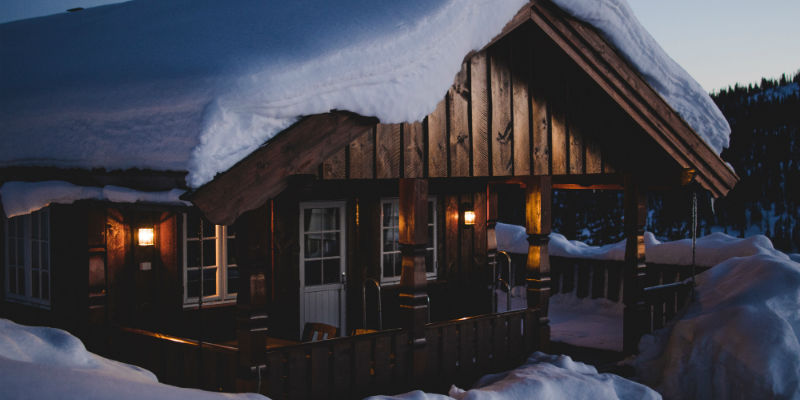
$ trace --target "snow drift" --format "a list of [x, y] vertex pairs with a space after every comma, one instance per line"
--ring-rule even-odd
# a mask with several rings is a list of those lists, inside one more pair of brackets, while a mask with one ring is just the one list
[[161, 384], [151, 372], [141, 368], [107, 359], [87, 351], [80, 340], [66, 332], [55, 328], [22, 326], [5, 319], [0, 319], [0, 385], [3, 398], [16, 399], [45, 399], [86, 400], [103, 399], [124, 400], [155, 399], [267, 399], [258, 394], [232, 394], [208, 392], [194, 389], [187, 389]]
[[[4, 146], [0, 149], [0, 166], [28, 165], [111, 169], [141, 168], [188, 171], [187, 184], [198, 187], [246, 156], [301, 116], [340, 109], [377, 117], [384, 123], [419, 121], [439, 103], [459, 69], [465, 55], [486, 45], [519, 10], [526, 0], [419, 0], [392, 2], [349, 0], [335, 2], [242, 0], [237, 2], [181, 0], [136, 0], [77, 12], [0, 24], [0, 122]], [[596, 27], [638, 68], [647, 80], [718, 153], [727, 143], [729, 128], [711, 101], [695, 81], [669, 58], [637, 21], [624, 0], [586, 1], [558, 0], [557, 4]]]
[[655, 388], [668, 399], [745, 398], [797, 398], [800, 394], [800, 278], [800, 265], [781, 253], [773, 253], [730, 259], [699, 275], [695, 297], [683, 316], [666, 328], [643, 338], [639, 345], [641, 353], [634, 363], [638, 373], [648, 385]]

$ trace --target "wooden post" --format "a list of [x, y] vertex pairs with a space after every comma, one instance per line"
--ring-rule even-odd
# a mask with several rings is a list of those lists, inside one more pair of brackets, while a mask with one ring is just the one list
[[425, 332], [425, 327], [427, 320], [426, 263], [425, 256], [428, 232], [427, 225], [428, 182], [423, 179], [399, 179], [399, 243], [402, 256], [402, 267], [399, 298], [401, 317], [404, 325], [408, 330], [412, 348], [412, 370], [410, 376], [413, 382], [421, 382], [426, 368], [425, 347], [426, 343]]
[[[497, 300], [494, 292], [495, 288], [495, 283], [497, 271], [497, 240], [496, 236], [497, 210], [498, 195], [496, 191], [493, 191], [491, 186], [487, 184], [487, 218], [486, 222], [487, 228], [487, 263], [493, 274], [490, 281], [490, 286], [492, 302], [492, 308], [491, 312], [498, 312], [497, 305]], [[509, 291], [513, 287], [513, 283], [508, 275]]]
[[[240, 276], [240, 282], [237, 298], [237, 337], [239, 351], [237, 389], [241, 391], [257, 391], [256, 380], [257, 369], [266, 364], [266, 350], [268, 326], [268, 307], [269, 303], [272, 259], [271, 255], [272, 209], [271, 199], [266, 205], [243, 214], [236, 222], [237, 234], [237, 259]], [[261, 392], [265, 393], [263, 386]]]
[[646, 196], [639, 184], [629, 174], [624, 177], [624, 225], [626, 240], [625, 263], [623, 281], [623, 301], [625, 305], [623, 320], [623, 351], [627, 354], [634, 354], [637, 350], [638, 342], [644, 331], [641, 326], [644, 322], [643, 314], [644, 310], [643, 292], [646, 274], [644, 232], [647, 212], [646, 201]]
[[540, 348], [547, 350], [549, 343], [550, 332], [548, 314], [548, 308], [550, 292], [550, 272], [548, 246], [551, 227], [552, 188], [550, 176], [535, 176], [527, 179], [525, 195], [526, 224], [529, 246], [526, 266], [527, 296], [528, 309], [536, 308], [540, 309]]

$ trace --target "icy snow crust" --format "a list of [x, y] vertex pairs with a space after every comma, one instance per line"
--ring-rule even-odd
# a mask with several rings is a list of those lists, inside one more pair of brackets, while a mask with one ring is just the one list
[[651, 335], [645, 336], [640, 343], [640, 355], [634, 363], [638, 373], [648, 385], [654, 387], [668, 399], [779, 398], [800, 398], [800, 264], [792, 261], [785, 255], [777, 253], [730, 259], [697, 276], [696, 296], [683, 316], [670, 326]]
[[626, 59], [633, 65], [650, 85], [695, 131], [718, 154], [729, 145], [730, 127], [727, 121], [708, 94], [683, 68], [668, 55], [640, 23], [625, 0], [553, 0], [554, 3], [575, 17], [596, 27], [606, 39], [615, 46]]
[[[189, 171], [186, 183], [196, 188], [233, 165], [302, 116], [341, 109], [379, 118], [384, 123], [420, 121], [440, 101], [458, 71], [465, 55], [486, 45], [514, 15], [526, 0], [292, 1], [137, 0], [64, 14], [0, 24], [0, 133], [4, 144], [0, 151], [0, 165], [34, 165], [111, 169], [142, 168]], [[644, 75], [648, 81], [718, 153], [727, 144], [729, 128], [721, 114], [697, 83], [672, 61], [638, 23], [624, 0], [558, 0], [558, 4], [576, 16], [598, 27]]]
[[66, 332], [55, 328], [22, 326], [5, 319], [0, 319], [0, 386], [3, 398], [16, 399], [46, 399], [55, 398], [69, 400], [113, 399], [118, 400], [159, 399], [267, 399], [257, 394], [227, 394], [180, 388], [159, 383], [154, 375], [145, 369], [103, 358], [87, 351], [80, 340]]
[[117, 186], [92, 187], [80, 186], [62, 181], [24, 182], [11, 181], [0, 186], [0, 200], [2, 200], [3, 210], [8, 218], [30, 213], [52, 204], [70, 204], [76, 201], [90, 199], [111, 201], [117, 203], [133, 203], [140, 202], [179, 205], [188, 205], [192, 204], [179, 199], [185, 190], [178, 189], [156, 192], [145, 192]]
[[4, 144], [0, 150], [0, 165], [50, 165], [72, 167], [119, 169], [135, 167], [163, 170], [189, 170], [188, 183], [195, 188], [210, 180], [217, 172], [224, 171], [296, 120], [299, 116], [341, 109], [379, 118], [384, 123], [422, 120], [449, 89], [465, 55], [486, 45], [517, 12], [526, 0], [294, 1], [135, 0], [129, 2], [0, 25], [0, 122]]
[[[784, 255], [774, 248], [772, 242], [765, 235], [755, 235], [744, 239], [733, 237], [721, 232], [717, 232], [696, 239], [695, 265], [710, 267], [734, 257], [744, 257], [759, 254]], [[550, 234], [548, 249], [549, 255], [573, 258], [620, 261], [624, 260], [626, 240], [601, 246], [592, 246], [576, 240], [569, 240], [564, 236], [555, 232]], [[691, 265], [692, 259], [691, 239], [684, 239], [663, 243], [657, 240], [651, 232], [644, 232], [646, 262], [676, 265]], [[525, 227], [497, 222], [496, 229], [498, 250], [526, 254], [529, 249]]]
[[599, 374], [593, 366], [574, 361], [567, 355], [552, 355], [536, 352], [521, 366], [511, 371], [484, 376], [468, 391], [452, 386], [447, 396], [416, 391], [394, 396], [373, 396], [369, 400], [395, 399], [410, 400], [440, 400], [444, 399], [471, 400], [581, 399], [611, 400], [624, 399], [661, 399], [660, 395], [647, 387], [616, 375], [605, 373]]

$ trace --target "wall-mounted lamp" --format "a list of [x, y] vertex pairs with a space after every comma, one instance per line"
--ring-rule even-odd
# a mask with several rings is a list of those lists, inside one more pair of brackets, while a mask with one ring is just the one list
[[154, 228], [139, 228], [137, 237], [139, 246], [154, 246]]
[[466, 204], [466, 203], [462, 205], [463, 213], [463, 223], [465, 227], [472, 227], [475, 223], [475, 213], [471, 204]]
[[684, 168], [681, 172], [680, 180], [681, 186], [685, 186], [691, 183], [696, 178], [697, 170], [693, 168]]

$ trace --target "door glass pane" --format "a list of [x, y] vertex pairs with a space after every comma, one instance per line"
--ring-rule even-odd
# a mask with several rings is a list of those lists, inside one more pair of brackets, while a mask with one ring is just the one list
[[340, 276], [340, 259], [329, 259], [323, 261], [324, 270], [323, 283], [329, 284], [330, 283], [339, 283], [340, 281], [339, 274]]
[[16, 255], [17, 253], [16, 248], [17, 250], [16, 239], [12, 237], [9, 237], [7, 242], [8, 244], [8, 256], [9, 264], [12, 265], [18, 265]]
[[41, 280], [42, 292], [42, 299], [47, 300], [49, 300], [50, 289], [49, 288], [49, 274], [46, 272], [42, 272], [41, 276], [42, 282]]
[[42, 242], [40, 246], [41, 254], [41, 268], [44, 269], [49, 269], [50, 264], [49, 261], [49, 244], [46, 242]]
[[431, 273], [434, 271], [434, 259], [433, 254], [434, 254], [432, 249], [426, 251], [425, 260], [426, 258], [426, 272]]
[[16, 277], [17, 268], [8, 268], [9, 274], [9, 289], [10, 293], [17, 294], [17, 286], [16, 288], [17, 276]]
[[216, 226], [213, 224], [204, 219], [202, 219], [202, 228], [203, 226], [202, 233], [204, 238], [211, 238], [216, 237]]
[[216, 240], [213, 239], [209, 240], [203, 240], [203, 251], [202, 249], [203, 266], [212, 266], [216, 265]]
[[227, 265], [234, 265], [238, 264], [236, 258], [236, 242], [235, 238], [230, 238], [226, 240], [227, 249]]
[[21, 294], [25, 294], [26, 281], [25, 278], [24, 270], [20, 269], [19, 268], [17, 272], [18, 286], [18, 293]]
[[305, 241], [304, 258], [318, 258], [322, 256], [322, 242], [323, 234], [315, 233], [310, 234], [305, 234]]
[[306, 286], [317, 285], [321, 284], [322, 272], [322, 260], [317, 260], [315, 261], [306, 261], [305, 264], [304, 278]]
[[394, 272], [395, 276], [401, 276], [402, 268], [402, 255], [399, 253], [395, 253], [391, 255], [393, 256], [393, 258]]
[[187, 280], [186, 284], [187, 290], [187, 296], [191, 298], [195, 298], [199, 296], [200, 292], [200, 274], [198, 269], [187, 270]]
[[18, 261], [17, 265], [24, 265], [25, 261], [24, 241], [19, 239], [15, 242], [17, 242], [17, 249]]
[[338, 239], [339, 233], [327, 233], [323, 235], [323, 257], [334, 257], [340, 255], [340, 244]]
[[317, 231], [321, 230], [322, 223], [321, 220], [321, 209], [310, 209], [304, 209], [304, 232]]
[[40, 259], [39, 242], [37, 241], [32, 241], [31, 245], [32, 247], [32, 259], [31, 264], [32, 268], [39, 268], [40, 264]]
[[227, 294], [233, 294], [238, 292], [239, 280], [239, 269], [236, 267], [229, 267], [227, 270]]
[[33, 271], [32, 276], [32, 297], [36, 298], [40, 298], [40, 291], [39, 281], [40, 277], [38, 271]]
[[217, 294], [217, 283], [216, 279], [217, 275], [217, 268], [203, 268], [203, 296], [213, 296]]
[[200, 267], [200, 241], [187, 241], [187, 266], [191, 268], [192, 267]]
[[201, 221], [199, 217], [190, 215], [187, 215], [187, 219], [186, 224], [187, 228], [186, 234], [188, 238], [199, 238], [201, 230]]
[[384, 266], [383, 271], [383, 275], [385, 278], [389, 278], [393, 276], [394, 272], [394, 268], [393, 263], [394, 263], [393, 256], [392, 254], [384, 254], [383, 257], [383, 264]]
[[395, 228], [383, 229], [384, 236], [383, 239], [383, 251], [386, 252], [393, 251], [397, 250], [398, 242], [399, 231]]
[[325, 221], [324, 230], [339, 230], [339, 208], [326, 208], [325, 211]]

